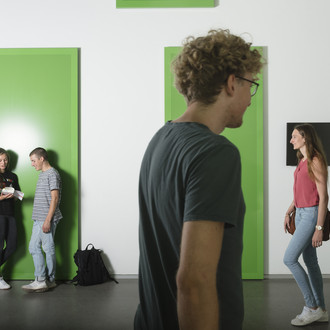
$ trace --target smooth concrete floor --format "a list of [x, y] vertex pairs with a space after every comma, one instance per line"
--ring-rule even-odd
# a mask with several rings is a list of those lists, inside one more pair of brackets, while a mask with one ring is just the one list
[[[138, 303], [138, 284], [136, 279], [119, 279], [119, 284], [108, 282], [104, 284], [84, 287], [61, 283], [53, 290], [43, 293], [24, 293], [20, 287], [27, 281], [8, 281], [13, 287], [9, 290], [0, 290], [0, 330], [28, 330], [32, 329], [39, 330], [74, 330], [78, 329], [99, 330], [132, 330], [135, 311]], [[244, 280], [245, 314], [243, 330], [275, 330], [298, 329], [290, 324], [290, 320], [302, 311], [303, 299], [294, 279], [266, 279], [264, 280]], [[330, 329], [329, 323], [315, 323], [302, 328], [321, 330]], [[330, 279], [324, 279], [324, 289], [326, 300], [330, 300]]]

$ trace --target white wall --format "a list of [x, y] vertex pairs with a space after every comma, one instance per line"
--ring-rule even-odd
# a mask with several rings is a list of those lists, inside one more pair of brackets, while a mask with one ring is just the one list
[[[254, 45], [267, 47], [268, 58], [265, 85], [265, 274], [288, 274], [282, 258], [289, 239], [283, 232], [283, 216], [292, 198], [293, 167], [285, 167], [286, 121], [330, 121], [329, 108], [330, 67], [329, 63], [330, 43], [328, 32], [330, 28], [329, 14], [330, 4], [328, 0], [309, 1], [305, 0], [220, 0], [219, 7], [203, 9], [115, 9], [115, 0], [10, 0], [0, 0], [0, 47], [77, 47], [81, 48], [81, 236], [82, 248], [91, 241], [108, 255], [116, 274], [136, 274], [138, 267], [138, 246], [137, 239], [138, 221], [137, 188], [140, 162], [145, 148], [153, 133], [164, 123], [164, 98], [163, 49], [167, 46], [178, 46], [187, 35], [205, 34], [210, 28], [228, 28], [234, 33], [250, 32]], [[319, 251], [323, 272], [330, 273], [330, 261], [326, 258], [330, 242]]]

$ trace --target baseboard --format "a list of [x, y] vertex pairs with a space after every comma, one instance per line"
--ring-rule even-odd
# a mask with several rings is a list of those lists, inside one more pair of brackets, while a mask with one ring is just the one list
[[[293, 279], [293, 278], [292, 274], [265, 274], [264, 277], [264, 279], [270, 280], [277, 279]], [[137, 280], [138, 278], [138, 274], [116, 274], [113, 276], [117, 279], [132, 279]], [[326, 279], [330, 278], [330, 274], [323, 274], [322, 277]]]
[[115, 279], [119, 280], [122, 279], [133, 279], [137, 280], [138, 278], [138, 274], [116, 274], [114, 275], [113, 275]]
[[[275, 279], [294, 279], [292, 274], [265, 274], [264, 277], [264, 279], [272, 280]], [[330, 274], [322, 274], [322, 276], [325, 280], [326, 279], [330, 278]]]

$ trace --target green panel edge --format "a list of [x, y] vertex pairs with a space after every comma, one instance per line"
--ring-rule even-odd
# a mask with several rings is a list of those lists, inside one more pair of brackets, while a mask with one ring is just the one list
[[[257, 191], [261, 192], [263, 193], [257, 194], [257, 210], [256, 214], [257, 232], [257, 238], [258, 236], [257, 245], [257, 266], [256, 273], [250, 273], [242, 272], [242, 279], [264, 279], [264, 177], [263, 162], [264, 158], [263, 147], [263, 138], [259, 138], [261, 139], [257, 139], [257, 144], [256, 148], [257, 154], [257, 183], [256, 181]], [[257, 136], [263, 137], [263, 76], [262, 72], [258, 77], [258, 84], [259, 82], [258, 92], [255, 96], [257, 115]], [[263, 48], [259, 46], [257, 47], [251, 47], [258, 50], [263, 57]]]
[[[264, 215], [263, 196], [264, 192], [263, 171], [263, 139], [257, 139], [257, 165], [258, 169], [257, 182], [257, 190], [263, 192], [257, 196], [257, 217], [256, 221], [257, 225], [257, 237], [259, 238], [257, 242], [257, 265], [255, 273], [246, 273], [243, 269], [242, 276], [243, 279], [264, 279], [264, 225], [263, 221]], [[164, 73], [165, 95], [165, 122], [172, 119], [172, 112], [171, 102], [167, 101], [172, 99], [173, 76], [171, 70], [171, 63], [174, 58], [182, 47], [165, 47], [164, 52]], [[257, 118], [257, 134], [263, 137], [263, 76], [261, 73], [258, 81], [259, 85], [258, 92], [256, 96]], [[252, 47], [259, 50], [262, 56], [263, 52], [263, 47]]]
[[[257, 161], [259, 170], [257, 180], [257, 190], [263, 193], [258, 195], [257, 206], [257, 227], [259, 240], [258, 241], [258, 250], [259, 256], [258, 260], [261, 260], [261, 262], [258, 266], [258, 272], [259, 276], [254, 277], [260, 279], [264, 279], [264, 167], [263, 138], [263, 95], [264, 91], [263, 86], [263, 74], [259, 74], [259, 96], [257, 92], [256, 98], [257, 110], [257, 128], [258, 130], [257, 135], [262, 137], [261, 139], [257, 139]], [[263, 47], [255, 47], [261, 54], [263, 56]]]
[[116, 0], [116, 8], [190, 8], [204, 8], [215, 7], [215, 0]]
[[166, 101], [167, 96], [168, 97], [170, 101], [172, 99], [172, 95], [173, 77], [171, 69], [171, 63], [174, 58], [178, 53], [182, 47], [165, 47], [164, 54], [165, 65], [164, 67], [165, 95], [164, 94], [165, 102], [165, 122], [166, 122], [172, 119], [172, 115], [171, 110], [172, 110], [171, 103]]

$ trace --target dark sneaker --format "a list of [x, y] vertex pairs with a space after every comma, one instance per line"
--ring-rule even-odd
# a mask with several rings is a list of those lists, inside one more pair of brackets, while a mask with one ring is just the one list
[[52, 281], [47, 281], [47, 285], [49, 289], [52, 289], [56, 287], [57, 285], [55, 281], [56, 280]]

